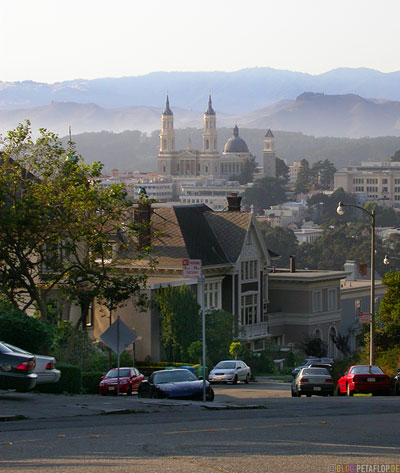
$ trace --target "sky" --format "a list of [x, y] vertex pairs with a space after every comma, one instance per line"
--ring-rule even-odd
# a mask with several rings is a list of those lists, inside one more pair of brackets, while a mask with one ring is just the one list
[[144, 75], [156, 71], [230, 71], [255, 67], [270, 67], [314, 74], [318, 74], [340, 67], [366, 67], [385, 72], [400, 71], [400, 42], [398, 36], [398, 23], [400, 16], [400, 0], [394, 0], [272, 0], [200, 0], [68, 0], [2, 0], [0, 14], [0, 81], [18, 81], [29, 80], [50, 83], [67, 80]]

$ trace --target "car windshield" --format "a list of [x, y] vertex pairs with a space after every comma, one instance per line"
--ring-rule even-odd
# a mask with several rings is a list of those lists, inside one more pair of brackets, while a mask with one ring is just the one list
[[[111, 369], [105, 376], [105, 378], [114, 378], [118, 377], [118, 369]], [[119, 376], [122, 377], [129, 377], [130, 375], [130, 369], [120, 369], [119, 372]]]
[[325, 376], [330, 374], [329, 373], [327, 369], [323, 368], [310, 368], [308, 369], [303, 369], [301, 374], [302, 376], [306, 375], [310, 376], [315, 375], [321, 375]]
[[216, 365], [214, 369], [235, 369], [236, 365], [236, 363], [232, 361], [223, 361], [225, 362], [220, 362]]
[[168, 371], [158, 372], [153, 375], [153, 383], [156, 384], [174, 383], [179, 382], [193, 381], [197, 381], [196, 377], [193, 373], [188, 370], [181, 370], [177, 371], [171, 370], [166, 370]]
[[361, 366], [353, 367], [351, 371], [351, 374], [384, 374], [384, 372], [377, 366], [372, 366], [364, 365], [366, 366]]
[[31, 353], [27, 351], [13, 345], [3, 342], [1, 344], [8, 348], [11, 351], [18, 353], [28, 354], [31, 355]]

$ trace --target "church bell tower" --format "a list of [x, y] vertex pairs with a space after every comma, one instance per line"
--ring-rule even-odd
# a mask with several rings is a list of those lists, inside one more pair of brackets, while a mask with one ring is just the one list
[[276, 177], [276, 158], [274, 136], [269, 128], [264, 137], [263, 163], [263, 176]]
[[175, 151], [175, 139], [173, 117], [173, 113], [169, 106], [169, 99], [167, 93], [166, 101], [166, 105], [164, 110], [161, 116], [161, 130], [159, 135], [160, 137], [160, 153], [169, 153]]
[[208, 107], [203, 117], [204, 128], [203, 129], [202, 140], [203, 144], [202, 151], [204, 153], [210, 153], [214, 154], [218, 152], [217, 149], [217, 139], [216, 120], [216, 116], [215, 112], [212, 107], [211, 93], [209, 94]]

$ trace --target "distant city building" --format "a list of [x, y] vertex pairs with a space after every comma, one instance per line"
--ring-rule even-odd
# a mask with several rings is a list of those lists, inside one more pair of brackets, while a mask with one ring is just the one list
[[[209, 96], [208, 107], [203, 116], [202, 150], [193, 149], [190, 140], [185, 150], [176, 150], [173, 113], [169, 104], [169, 99], [167, 95], [165, 108], [161, 116], [160, 146], [158, 156], [158, 170], [161, 175], [167, 176], [178, 182], [185, 179], [202, 178], [226, 178], [241, 175], [246, 161], [252, 157], [246, 143], [240, 136], [237, 124], [233, 130], [233, 135], [225, 144], [221, 155], [218, 150], [216, 122], [216, 114], [212, 106], [211, 96]], [[276, 159], [274, 143], [274, 137], [271, 130], [267, 130], [264, 140], [263, 161], [263, 175], [275, 177], [276, 173]]]
[[292, 165], [288, 166], [289, 168], [289, 183], [291, 184], [295, 184], [297, 180], [297, 176], [300, 168], [301, 168], [301, 163], [299, 162], [294, 161]]
[[285, 202], [285, 203], [272, 206], [268, 209], [264, 209], [264, 215], [256, 218], [260, 222], [264, 222], [268, 223], [272, 226], [288, 227], [292, 228], [298, 228], [303, 223], [305, 214], [307, 207], [305, 201], [301, 202]]
[[367, 201], [379, 201], [382, 206], [382, 200], [386, 200], [388, 204], [400, 206], [400, 162], [362, 162], [360, 166], [348, 166], [335, 173], [334, 178], [334, 189], [342, 187], [346, 192], [353, 193], [357, 196], [360, 203]]

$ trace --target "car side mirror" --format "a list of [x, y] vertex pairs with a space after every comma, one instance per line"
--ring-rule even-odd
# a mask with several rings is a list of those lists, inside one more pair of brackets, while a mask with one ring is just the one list
[[198, 379], [199, 380], [203, 380], [204, 379], [203, 376], [199, 376]]

